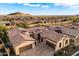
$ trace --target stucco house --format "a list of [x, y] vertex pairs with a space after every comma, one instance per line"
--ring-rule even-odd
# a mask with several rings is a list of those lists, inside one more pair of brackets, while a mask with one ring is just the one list
[[40, 40], [40, 33], [47, 28], [43, 27], [31, 27], [33, 28], [29, 28], [28, 31], [29, 32], [31, 37], [35, 39], [37, 43], [40, 43], [39, 38]]
[[58, 26], [56, 27], [52, 27], [52, 31], [53, 30], [58, 33], [68, 35], [70, 38], [71, 39], [75, 41], [75, 43], [74, 43], [77, 47], [79, 44], [79, 30], [72, 28], [74, 27], [70, 28], [62, 26]]
[[26, 31], [25, 29], [21, 29], [15, 28], [17, 29], [12, 29], [8, 31], [9, 40], [12, 45], [16, 55], [18, 55], [23, 52], [27, 50], [31, 49], [35, 47], [34, 44], [35, 44], [35, 40], [31, 37], [29, 35]]
[[8, 26], [12, 24], [11, 23], [10, 21], [0, 21], [0, 25]]
[[40, 42], [44, 43], [44, 44], [49, 46], [53, 48], [54, 50], [55, 48], [55, 51], [59, 50], [67, 46], [68, 44], [69, 46], [69, 42], [70, 38], [68, 36], [61, 34], [58, 33], [54, 31], [47, 30], [43, 30], [40, 35], [41, 36], [40, 41]]
[[19, 55], [23, 52], [33, 48], [38, 47], [38, 43], [40, 45], [48, 46], [52, 48], [56, 51], [57, 51], [69, 45], [70, 41], [69, 42], [70, 39], [67, 35], [61, 34], [54, 31], [52, 31], [44, 27], [35, 27], [27, 29], [19, 28], [12, 29], [8, 31], [9, 40], [12, 45], [16, 55]]
[[62, 30], [62, 33], [67, 35], [71, 37], [70, 38], [74, 40], [75, 41], [75, 45], [78, 46], [79, 44], [79, 30], [67, 28], [64, 27], [60, 30]]
[[[44, 27], [35, 27], [31, 28], [27, 31], [30, 33], [31, 37], [32, 37], [37, 41], [35, 41], [37, 45], [38, 43], [41, 44], [46, 45], [51, 47], [54, 48], [55, 51], [60, 50], [60, 49], [65, 47], [65, 46], [69, 45], [69, 40], [70, 40], [68, 36], [66, 35], [60, 34], [54, 31], [52, 31]], [[61, 47], [58, 46], [61, 45]], [[65, 44], [65, 42], [66, 42], [66, 43]]]

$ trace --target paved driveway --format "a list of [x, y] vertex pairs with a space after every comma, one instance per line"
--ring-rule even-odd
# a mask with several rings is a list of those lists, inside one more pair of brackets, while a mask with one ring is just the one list
[[0, 52], [0, 56], [3, 56], [2, 52], [1, 54]]
[[0, 49], [0, 56], [4, 56], [3, 55], [1, 51]]
[[54, 49], [53, 49], [50, 47], [46, 45], [44, 46], [45, 45], [40, 45], [34, 48], [24, 52], [19, 55], [24, 56], [53, 56], [54, 54]]

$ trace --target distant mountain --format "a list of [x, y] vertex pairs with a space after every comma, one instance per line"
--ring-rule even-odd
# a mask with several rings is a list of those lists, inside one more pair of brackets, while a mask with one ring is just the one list
[[29, 16], [32, 14], [27, 14], [20, 12], [14, 12], [16, 13], [11, 13], [7, 15], [20, 15], [27, 16], [25, 15]]
[[78, 16], [79, 16], [79, 14], [75, 15]]

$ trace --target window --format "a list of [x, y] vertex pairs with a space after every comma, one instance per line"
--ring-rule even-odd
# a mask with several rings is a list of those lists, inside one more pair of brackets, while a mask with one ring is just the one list
[[35, 40], [35, 44], [36, 46], [36, 42]]
[[20, 24], [15, 24], [18, 25]]
[[61, 47], [61, 43], [60, 42], [59, 47]]
[[35, 38], [35, 34], [33, 33], [34, 32], [30, 33], [30, 36], [33, 38]]
[[1, 40], [0, 43], [1, 44], [2, 44]]
[[58, 33], [62, 33], [61, 30], [54, 30]]
[[38, 35], [38, 40], [40, 40], [40, 32]]
[[66, 40], [65, 43], [66, 45], [68, 42], [68, 40]]
[[43, 38], [41, 38], [41, 42], [43, 42]]
[[4, 25], [8, 26], [11, 24], [8, 23]]
[[46, 23], [46, 21], [43, 22]]

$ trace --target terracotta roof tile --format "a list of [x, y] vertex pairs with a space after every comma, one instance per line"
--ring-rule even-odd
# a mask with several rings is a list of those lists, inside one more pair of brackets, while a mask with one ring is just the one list
[[10, 42], [14, 45], [12, 46], [16, 46], [20, 44], [25, 41], [35, 40], [33, 38], [26, 34], [21, 33], [18, 29], [13, 29], [9, 31], [8, 30], [8, 34]]
[[49, 38], [47, 39], [54, 41], [52, 42], [56, 43], [62, 39], [64, 35], [58, 33], [54, 31], [44, 30], [41, 34], [42, 37]]

